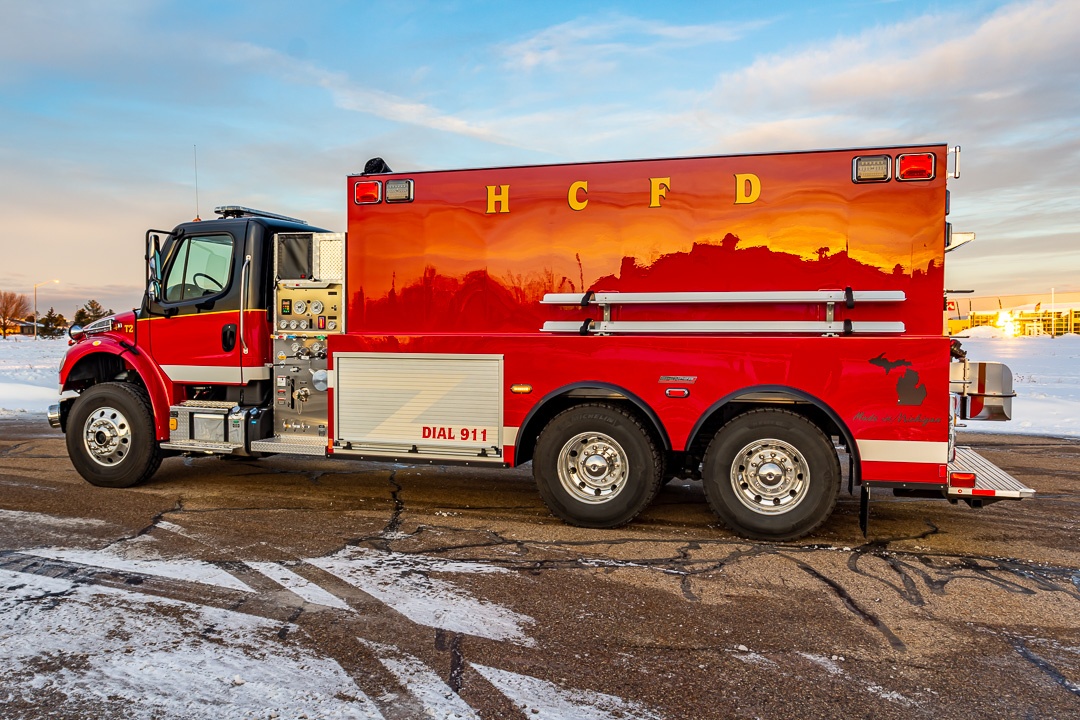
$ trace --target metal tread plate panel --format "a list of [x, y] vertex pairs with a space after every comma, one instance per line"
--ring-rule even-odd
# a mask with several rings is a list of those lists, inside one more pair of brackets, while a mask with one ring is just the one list
[[165, 449], [189, 452], [225, 452], [230, 453], [242, 447], [242, 445], [224, 442], [214, 442], [199, 440], [191, 441], [173, 441], [161, 443], [161, 448]]
[[175, 407], [209, 409], [207, 408], [226, 409], [231, 409], [239, 404], [231, 401], [188, 400], [181, 403]]
[[950, 497], [995, 497], [1020, 499], [1034, 496], [1036, 491], [1026, 486], [969, 447], [965, 446], [957, 446], [955, 460], [949, 463], [949, 472], [974, 472], [976, 476], [975, 488], [949, 488], [948, 493]]
[[324, 437], [298, 436], [278, 436], [263, 440], [251, 441], [250, 446], [252, 451], [317, 456], [325, 456], [327, 451], [327, 439]]

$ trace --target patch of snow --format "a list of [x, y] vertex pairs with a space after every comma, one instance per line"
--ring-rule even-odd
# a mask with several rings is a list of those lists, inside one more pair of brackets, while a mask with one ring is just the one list
[[0, 522], [6, 523], [20, 523], [37, 527], [45, 526], [53, 528], [69, 530], [96, 527], [110, 527], [111, 523], [99, 519], [60, 517], [39, 513], [0, 509]]
[[68, 347], [66, 339], [46, 339], [34, 340], [10, 335], [6, 340], [0, 341], [0, 417], [26, 413], [44, 413], [50, 404], [55, 404], [59, 398], [59, 364]]
[[324, 606], [353, 612], [349, 605], [336, 596], [278, 563], [268, 562], [256, 562], [248, 561], [246, 565], [268, 577], [297, 595], [307, 602]]
[[423, 717], [439, 720], [480, 720], [474, 710], [466, 703], [430, 668], [419, 659], [390, 646], [370, 641], [359, 639], [360, 643], [372, 651], [380, 662], [423, 706]]
[[255, 592], [248, 585], [212, 564], [196, 560], [184, 559], [173, 560], [132, 558], [112, 548], [97, 550], [89, 550], [58, 548], [39, 548], [22, 551], [26, 554], [94, 567], [116, 570], [203, 584], [251, 593]]
[[825, 669], [831, 675], [845, 675], [844, 670], [837, 665], [834, 661], [824, 656], [803, 652], [796, 653], [813, 663]]
[[440, 573], [504, 573], [510, 571], [492, 565], [360, 548], [347, 548], [334, 555], [305, 561], [359, 588], [419, 624], [496, 640], [506, 640], [531, 647], [535, 642], [522, 628], [534, 624], [533, 619], [488, 601], [479, 599], [449, 581], [429, 576]]
[[960, 340], [970, 360], [1002, 362], [1013, 372], [1013, 388], [1017, 395], [1012, 401], [1012, 420], [1008, 422], [967, 421], [967, 430], [973, 432], [1046, 435], [1060, 437], [1080, 437], [1080, 335], [1071, 334], [1052, 338], [1048, 336], [1030, 337], [973, 337]]
[[613, 720], [617, 719], [660, 720], [660, 716], [641, 705], [614, 696], [587, 690], [566, 690], [552, 683], [536, 678], [482, 665], [472, 664], [474, 668], [520, 708], [525, 716], [542, 720]]
[[336, 662], [278, 638], [281, 623], [249, 615], [165, 598], [153, 598], [117, 589], [72, 583], [66, 580], [0, 570], [0, 686], [8, 690], [0, 700], [0, 717], [5, 703], [34, 704], [48, 700], [53, 710], [57, 694], [73, 705], [71, 717], [82, 704], [108, 716], [147, 720], [164, 717], [219, 720], [259, 717], [298, 717], [378, 719], [383, 715]]

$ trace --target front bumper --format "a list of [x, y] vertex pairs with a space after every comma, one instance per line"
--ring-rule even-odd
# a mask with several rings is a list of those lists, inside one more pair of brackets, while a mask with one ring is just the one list
[[55, 404], [48, 407], [47, 415], [50, 426], [54, 428], [61, 428], [61, 410], [59, 404]]

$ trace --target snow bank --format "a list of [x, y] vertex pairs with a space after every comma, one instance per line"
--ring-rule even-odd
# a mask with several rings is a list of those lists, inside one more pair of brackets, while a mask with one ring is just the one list
[[68, 347], [66, 339], [40, 339], [36, 341], [18, 336], [10, 336], [4, 340], [0, 340], [0, 417], [21, 413], [44, 413], [50, 404], [56, 403], [59, 397], [58, 372], [61, 360]]
[[1061, 437], [1080, 437], [1080, 335], [1069, 334], [1052, 338], [1048, 336], [1025, 337], [975, 336], [960, 340], [971, 361], [992, 361], [1004, 363], [1012, 370], [1014, 383], [1013, 418], [1011, 422], [967, 422], [968, 430], [975, 432], [1046, 435]]

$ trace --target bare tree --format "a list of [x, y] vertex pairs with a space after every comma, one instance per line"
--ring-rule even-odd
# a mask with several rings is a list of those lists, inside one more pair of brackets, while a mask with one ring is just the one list
[[12, 291], [0, 291], [0, 337], [6, 338], [7, 334], [17, 327], [16, 323], [32, 313], [31, 303], [26, 295], [16, 293]]

